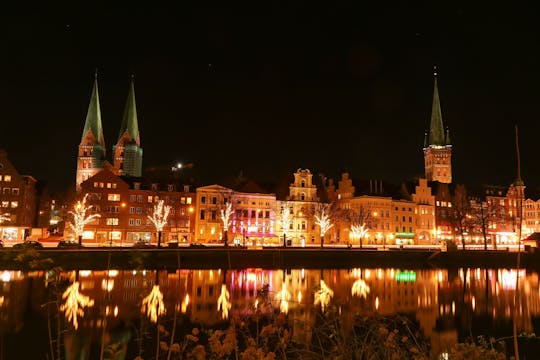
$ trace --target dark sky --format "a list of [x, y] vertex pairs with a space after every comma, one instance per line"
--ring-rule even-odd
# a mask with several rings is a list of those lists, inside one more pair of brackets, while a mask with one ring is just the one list
[[77, 147], [81, 137], [93, 79], [94, 68], [98, 68], [103, 122], [108, 153], [117, 138], [130, 75], [134, 74], [142, 146], [144, 150], [143, 166], [170, 165], [177, 161], [190, 162], [204, 183], [241, 172], [246, 176], [266, 180], [277, 179], [301, 167], [334, 177], [347, 170], [356, 178], [383, 179], [398, 182], [423, 174], [423, 134], [429, 125], [433, 86], [432, 67], [437, 64], [444, 124], [449, 127], [454, 146], [453, 157], [454, 181], [463, 183], [508, 185], [516, 176], [514, 125], [519, 125], [523, 180], [531, 188], [540, 185], [538, 134], [540, 129], [540, 69], [538, 11], [512, 2], [440, 1], [365, 2], [367, 1], [290, 1], [236, 2], [174, 1], [161, 6], [151, 2], [83, 2], [67, 1], [51, 6], [22, 3], [25, 8], [2, 8], [0, 27], [3, 39], [0, 63], [4, 72], [0, 84], [1, 119], [0, 148], [5, 148], [19, 171], [49, 181], [52, 189], [63, 189], [74, 183]]

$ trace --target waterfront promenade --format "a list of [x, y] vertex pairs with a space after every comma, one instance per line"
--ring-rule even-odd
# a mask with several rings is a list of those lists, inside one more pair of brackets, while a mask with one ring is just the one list
[[[15, 270], [47, 269], [56, 266], [66, 270], [76, 269], [80, 270], [109, 269], [173, 269], [182, 268], [191, 269], [280, 268], [346, 268], [369, 267], [417, 268], [466, 267], [501, 268], [516, 268], [518, 252], [514, 251], [500, 250], [465, 250], [449, 251], [398, 249], [382, 250], [352, 248], [276, 248], [250, 249], [231, 247], [217, 247], [213, 248], [144, 249], [122, 248], [93, 248], [71, 249], [46, 248], [38, 250], [32, 249], [21, 250], [5, 248], [0, 251], [0, 269]], [[520, 256], [520, 266], [524, 268], [540, 269], [540, 254], [521, 251]]]

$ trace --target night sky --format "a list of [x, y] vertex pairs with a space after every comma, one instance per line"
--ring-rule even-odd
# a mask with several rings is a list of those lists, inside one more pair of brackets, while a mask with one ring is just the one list
[[3, 49], [0, 61], [3, 71], [0, 87], [1, 120], [0, 143], [20, 172], [48, 181], [52, 190], [63, 190], [75, 182], [76, 155], [84, 124], [95, 68], [98, 72], [102, 116], [108, 155], [117, 139], [130, 76], [134, 74], [144, 166], [168, 166], [178, 161], [195, 164], [193, 169], [202, 183], [209, 184], [239, 173], [258, 180], [277, 180], [301, 167], [336, 178], [346, 170], [355, 178], [378, 179], [399, 182], [423, 175], [423, 133], [429, 126], [433, 87], [433, 65], [438, 67], [440, 96], [444, 123], [451, 131], [455, 183], [507, 185], [514, 180], [516, 172], [514, 125], [519, 125], [523, 180], [528, 187], [540, 186], [538, 134], [540, 129], [540, 67], [538, 11], [511, 2], [429, 1], [404, 1], [399, 3], [355, 1], [292, 1], [206, 2], [177, 1], [160, 7], [151, 2], [123, 3], [66, 1], [50, 6], [23, 3], [26, 8], [4, 8], [0, 16]]

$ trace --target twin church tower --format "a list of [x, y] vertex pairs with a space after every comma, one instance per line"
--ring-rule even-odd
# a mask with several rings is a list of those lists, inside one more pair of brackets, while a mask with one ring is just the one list
[[[143, 151], [140, 144], [133, 77], [131, 80], [127, 99], [117, 142], [112, 149], [112, 164], [106, 160], [106, 150], [102, 125], [97, 78], [96, 74], [81, 141], [79, 146], [77, 164], [76, 186], [78, 192], [81, 183], [94, 175], [102, 169], [108, 169], [116, 174], [137, 177], [141, 177]], [[437, 73], [434, 72], [434, 88], [429, 135], [426, 131], [423, 149], [425, 166], [425, 176], [428, 181], [437, 181], [443, 183], [452, 183], [452, 173], [451, 158], [452, 146], [450, 141], [449, 130], [444, 128], [443, 123], [437, 83]]]
[[97, 78], [96, 74], [81, 140], [78, 150], [76, 181], [76, 190], [80, 191], [80, 184], [103, 169], [107, 169], [118, 175], [140, 177], [142, 170], [142, 159], [143, 151], [140, 144], [140, 137], [138, 125], [133, 76], [131, 79], [117, 142], [112, 149], [112, 163], [106, 160], [106, 149], [103, 131]]

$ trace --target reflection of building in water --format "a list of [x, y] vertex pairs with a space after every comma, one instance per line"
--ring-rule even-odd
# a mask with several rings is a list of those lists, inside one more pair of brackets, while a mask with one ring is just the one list
[[[257, 300], [261, 301], [261, 289], [268, 284], [268, 300], [273, 311], [286, 311], [294, 342], [310, 343], [312, 330], [321, 311], [320, 305], [314, 305], [314, 294], [322, 279], [334, 292], [328, 308], [334, 307], [342, 317], [341, 322], [345, 333], [352, 328], [356, 314], [365, 315], [376, 313], [383, 315], [405, 314], [417, 320], [423, 333], [431, 339], [432, 349], [437, 352], [446, 350], [457, 341], [462, 341], [471, 333], [461, 334], [459, 329], [470, 329], [474, 335], [491, 334], [511, 324], [516, 277], [515, 270], [457, 269], [453, 270], [343, 269], [308, 270], [298, 269], [277, 270], [246, 269], [242, 270], [180, 270], [169, 272], [165, 270], [109, 271], [79, 271], [80, 292], [95, 301], [94, 307], [85, 309], [85, 315], [79, 319], [79, 332], [101, 334], [105, 318], [107, 331], [112, 332], [125, 324], [138, 322], [141, 317], [141, 302], [158, 280], [167, 312], [164, 317], [171, 319], [176, 309], [193, 323], [210, 327], [223, 321], [217, 309], [217, 303], [222, 283], [226, 283], [232, 305], [231, 317], [252, 314]], [[27, 302], [14, 299], [30, 299], [33, 309], [38, 309], [37, 303], [48, 297], [43, 296], [45, 273], [34, 273], [38, 281], [30, 281], [22, 272], [0, 271], [0, 328], [3, 333], [21, 330]], [[520, 274], [520, 311], [518, 320], [520, 331], [533, 331], [532, 317], [540, 313], [539, 278], [537, 273], [522, 270]], [[67, 272], [60, 275], [66, 287], [75, 280], [75, 272]], [[279, 295], [284, 287], [289, 296], [287, 307], [281, 306]], [[351, 292], [355, 284], [362, 284], [363, 292]], [[259, 311], [269, 310], [259, 304]]]
[[15, 333], [21, 330], [24, 324], [24, 314], [27, 309], [28, 301], [21, 301], [21, 299], [28, 299], [30, 292], [30, 279], [24, 275], [21, 271], [2, 271], [0, 274], [0, 334]]

